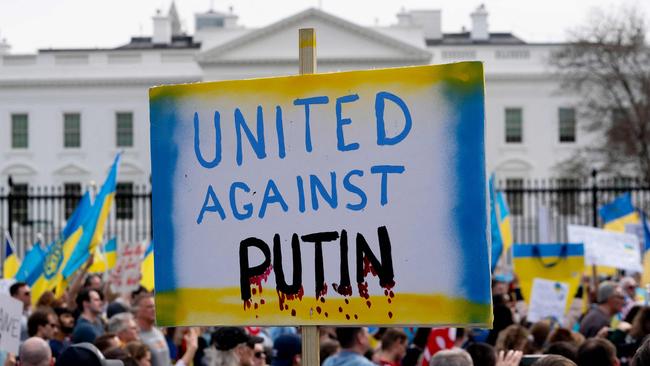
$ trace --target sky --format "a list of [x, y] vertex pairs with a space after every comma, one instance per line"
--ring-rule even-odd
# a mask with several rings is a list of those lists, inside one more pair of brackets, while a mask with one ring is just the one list
[[[441, 9], [443, 32], [459, 32], [463, 26], [470, 29], [470, 13], [483, 2], [489, 13], [488, 23], [491, 31], [509, 31], [529, 42], [559, 42], [566, 39], [567, 30], [585, 22], [590, 11], [596, 7], [611, 11], [623, 4], [635, 6], [645, 13], [647, 19], [650, 15], [650, 1], [644, 0], [411, 0], [175, 0], [185, 31], [193, 34], [195, 13], [204, 12], [212, 8], [226, 13], [231, 8], [239, 17], [239, 23], [248, 27], [258, 27], [267, 25], [310, 7], [319, 7], [325, 11], [362, 25], [375, 25], [386, 26], [396, 23], [396, 14], [402, 9]], [[152, 17], [157, 9], [168, 10], [172, 0], [0, 0], [0, 39], [5, 38], [12, 47], [11, 53], [32, 53], [41, 48], [76, 48], [113, 47], [128, 43], [131, 36], [150, 36], [152, 31]]]

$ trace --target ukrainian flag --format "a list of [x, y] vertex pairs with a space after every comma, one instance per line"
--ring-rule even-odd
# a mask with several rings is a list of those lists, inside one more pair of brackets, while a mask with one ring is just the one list
[[77, 215], [81, 223], [75, 230], [71, 230], [70, 236], [56, 241], [45, 261], [43, 273], [32, 287], [32, 300], [37, 301], [41, 294], [48, 290], [56, 289], [57, 294], [61, 295], [67, 284], [66, 280], [78, 269], [82, 266], [100, 241], [103, 235], [104, 225], [111, 207], [116, 188], [117, 170], [120, 158], [118, 154], [105, 181], [92, 206], [84, 213]]
[[26, 254], [15, 276], [16, 280], [20, 282], [25, 282], [31, 286], [41, 274], [44, 260], [47, 254], [48, 249], [47, 247], [43, 247], [40, 241], [39, 241], [32, 246], [32, 247]]
[[511, 226], [510, 215], [509, 209], [503, 192], [498, 192], [497, 195], [498, 215], [499, 229], [502, 240], [504, 252], [508, 253], [513, 243], [512, 230]]
[[20, 266], [20, 262], [17, 257], [15, 249], [9, 233], [8, 231], [5, 231], [5, 259], [3, 263], [3, 279], [9, 279], [14, 278]]
[[79, 233], [79, 239], [75, 246], [66, 259], [62, 270], [56, 283], [59, 287], [60, 292], [66, 287], [64, 281], [71, 277], [87, 260], [89, 256], [97, 247], [103, 237], [105, 223], [108, 217], [115, 195], [117, 180], [117, 170], [120, 159], [120, 154], [118, 154], [115, 159], [108, 175], [98, 194], [86, 219], [82, 225], [73, 235]]
[[625, 232], [625, 224], [639, 224], [639, 216], [633, 206], [630, 193], [629, 192], [618, 197], [610, 203], [602, 206], [599, 209], [599, 213], [604, 222], [604, 229], [606, 230], [618, 232]]
[[140, 284], [144, 287], [149, 291], [154, 291], [154, 269], [153, 252], [154, 244], [152, 240], [144, 254], [143, 260], [141, 264], [141, 279]]
[[503, 250], [503, 241], [500, 232], [498, 216], [496, 208], [496, 198], [497, 194], [494, 185], [495, 177], [493, 173], [489, 181], [490, 212], [491, 236], [491, 270], [493, 274]]
[[116, 238], [112, 238], [112, 239], [101, 247], [96, 248], [94, 255], [94, 259], [92, 264], [88, 271], [90, 273], [103, 273], [108, 271], [112, 269], [115, 265], [117, 257], [117, 247]]

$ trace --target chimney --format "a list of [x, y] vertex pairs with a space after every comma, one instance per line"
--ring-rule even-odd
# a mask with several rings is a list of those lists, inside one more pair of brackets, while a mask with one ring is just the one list
[[431, 39], [438, 40], [442, 39], [441, 14], [441, 10], [412, 10], [411, 15], [413, 24], [422, 27], [425, 39]]
[[413, 25], [411, 13], [406, 11], [403, 7], [397, 15], [398, 22], [398, 26], [406, 27], [411, 26]]
[[171, 21], [168, 16], [165, 16], [161, 14], [160, 10], [158, 10], [156, 15], [152, 17], [153, 21], [153, 33], [152, 42], [155, 44], [170, 44], [172, 39], [172, 26]]
[[471, 39], [474, 41], [489, 41], [489, 35], [488, 24], [487, 20], [488, 14], [483, 3], [471, 14], [472, 23], [471, 34]]

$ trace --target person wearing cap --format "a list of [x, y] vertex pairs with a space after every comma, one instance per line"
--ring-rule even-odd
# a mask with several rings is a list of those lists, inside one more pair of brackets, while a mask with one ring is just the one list
[[363, 356], [370, 348], [368, 332], [366, 328], [360, 327], [341, 327], [336, 329], [337, 338], [341, 346], [341, 351], [338, 353], [329, 357], [324, 361], [323, 366], [374, 366], [376, 365]]
[[155, 305], [153, 296], [150, 294], [143, 294], [135, 299], [134, 305], [136, 322], [139, 329], [139, 336], [141, 341], [148, 346], [151, 353], [151, 366], [166, 366], [171, 365], [171, 360], [168, 346], [165, 338], [162, 332], [154, 326], [155, 322]]
[[254, 349], [254, 345], [263, 342], [263, 338], [249, 335], [242, 327], [220, 327], [213, 333], [212, 338], [213, 347], [205, 351], [204, 363], [209, 366], [253, 366]]
[[271, 366], [301, 366], [301, 339], [298, 335], [292, 334], [284, 334], [275, 339], [273, 346], [273, 354]]
[[592, 307], [582, 320], [580, 324], [580, 332], [587, 338], [593, 337], [606, 332], [611, 322], [611, 318], [622, 310], [625, 299], [624, 295], [620, 287], [616, 283], [609, 281], [605, 281], [599, 285], [597, 293], [597, 306]]
[[124, 363], [120, 360], [113, 360], [106, 359], [102, 353], [91, 343], [83, 342], [84, 343], [75, 344], [67, 348], [56, 360], [55, 366], [71, 366], [75, 365], [94, 366], [124, 366]]
[[19, 351], [20, 365], [27, 366], [36, 366], [51, 365], [53, 362], [52, 354], [48, 343], [40, 337], [30, 337], [20, 346]]

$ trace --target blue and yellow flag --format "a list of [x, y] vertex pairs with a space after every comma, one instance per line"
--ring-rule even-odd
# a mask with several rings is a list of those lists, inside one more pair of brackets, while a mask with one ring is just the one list
[[632, 203], [631, 194], [628, 192], [618, 197], [613, 201], [600, 207], [599, 209], [599, 213], [604, 222], [604, 229], [606, 230], [618, 232], [625, 232], [625, 224], [639, 224], [639, 216]]
[[141, 279], [140, 284], [144, 287], [149, 291], [154, 291], [154, 265], [153, 252], [154, 244], [152, 240], [144, 254], [143, 260], [141, 264]]
[[5, 241], [5, 258], [3, 264], [3, 278], [8, 279], [14, 278], [20, 266], [20, 261], [18, 260], [16, 252], [12, 242], [11, 237], [8, 231], [5, 231], [4, 237]]
[[16, 274], [15, 279], [20, 282], [25, 282], [31, 286], [42, 272], [43, 263], [48, 251], [48, 247], [43, 247], [42, 243], [38, 240], [26, 254]]
[[496, 201], [497, 194], [494, 185], [495, 176], [494, 174], [490, 177], [489, 184], [490, 210], [491, 238], [491, 270], [493, 274], [503, 250], [503, 241], [500, 232]]
[[96, 248], [94, 252], [94, 258], [93, 263], [87, 272], [91, 273], [103, 273], [108, 271], [112, 269], [115, 265], [117, 257], [117, 247], [116, 238], [112, 238], [112, 239], [102, 246]]
[[120, 154], [118, 154], [105, 181], [95, 199], [92, 208], [82, 226], [79, 242], [74, 248], [65, 264], [61, 273], [63, 279], [67, 280], [70, 277], [85, 263], [91, 254], [102, 240], [104, 231], [105, 223], [108, 217], [115, 195], [117, 180], [117, 170], [120, 159]]
[[499, 225], [499, 229], [503, 245], [503, 250], [507, 253], [510, 249], [513, 243], [512, 229], [511, 227], [510, 214], [509, 210], [505, 196], [502, 192], [497, 192], [498, 219]]

